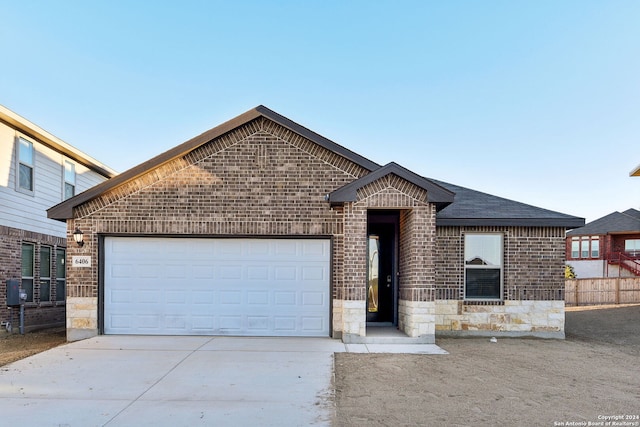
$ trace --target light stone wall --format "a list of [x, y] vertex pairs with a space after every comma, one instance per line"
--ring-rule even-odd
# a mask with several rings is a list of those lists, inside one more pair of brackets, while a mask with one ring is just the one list
[[398, 311], [398, 326], [408, 337], [432, 337], [431, 342], [435, 342], [436, 308], [435, 302], [431, 301], [415, 301], [399, 300]]
[[333, 300], [333, 319], [334, 335], [339, 332], [342, 336], [342, 340], [348, 340], [349, 335], [366, 336], [366, 301], [360, 300]]
[[564, 338], [564, 323], [565, 319], [564, 306], [564, 301], [504, 301], [504, 305], [465, 305], [464, 301], [446, 300], [436, 300], [435, 326], [437, 335], [481, 335], [534, 336], [558, 338]]
[[98, 335], [98, 324], [97, 320], [98, 306], [98, 299], [91, 297], [67, 297], [66, 311], [67, 313], [67, 342], [75, 341], [92, 337]]

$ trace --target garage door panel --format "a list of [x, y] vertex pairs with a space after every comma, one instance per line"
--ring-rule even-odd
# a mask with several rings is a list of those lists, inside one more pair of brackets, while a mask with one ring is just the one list
[[329, 240], [205, 239], [119, 238], [107, 237], [105, 241], [105, 292], [104, 325], [105, 333], [118, 334], [167, 334], [287, 336], [328, 336], [329, 329]]

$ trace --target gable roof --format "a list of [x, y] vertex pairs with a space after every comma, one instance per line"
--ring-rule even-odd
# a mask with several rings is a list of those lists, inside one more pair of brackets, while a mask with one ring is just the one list
[[264, 106], [260, 105], [173, 148], [47, 210], [47, 217], [63, 221], [73, 218], [74, 208], [175, 159], [183, 156], [197, 148], [242, 126], [260, 117], [266, 118], [315, 143], [355, 163], [370, 173], [344, 186], [328, 195], [328, 202], [337, 203], [355, 200], [355, 195], [358, 189], [388, 174], [394, 174], [426, 190], [428, 201], [436, 204], [439, 211], [436, 217], [436, 225], [456, 225], [555, 226], [569, 228], [584, 226], [584, 219], [547, 210], [483, 193], [473, 190], [420, 176], [393, 162], [382, 166], [296, 123]]
[[621, 213], [617, 211], [595, 220], [587, 224], [583, 227], [573, 230], [567, 233], [568, 236], [591, 235], [601, 235], [627, 233], [640, 233], [640, 211], [633, 209], [629, 209]]
[[454, 193], [444, 188], [432, 181], [420, 176], [393, 162], [384, 166], [375, 170], [368, 174], [334, 191], [328, 195], [328, 201], [333, 204], [338, 203], [351, 202], [356, 200], [357, 190], [389, 174], [393, 174], [427, 191], [427, 202], [435, 203], [440, 209], [450, 204], [454, 201]]
[[571, 228], [584, 226], [584, 219], [577, 217], [533, 206], [448, 183], [432, 179], [433, 182], [456, 194], [454, 203], [448, 206], [436, 214], [436, 226], [547, 226]]
[[296, 123], [264, 106], [260, 105], [177, 146], [106, 181], [47, 210], [47, 217], [63, 221], [72, 218], [74, 208], [104, 193], [172, 160], [185, 155], [208, 142], [225, 134], [260, 117], [264, 117], [302, 136], [323, 147], [340, 155], [370, 171], [380, 168], [380, 165]]
[[630, 176], [640, 176], [640, 165], [639, 165], [633, 169], [630, 173]]
[[0, 121], [19, 131], [19, 132], [32, 138], [75, 161], [85, 166], [91, 170], [107, 178], [115, 176], [117, 172], [95, 159], [48, 132], [40, 127], [0, 104]]

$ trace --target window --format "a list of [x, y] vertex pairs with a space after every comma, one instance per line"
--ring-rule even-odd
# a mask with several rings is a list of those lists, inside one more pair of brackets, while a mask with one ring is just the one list
[[56, 301], [65, 301], [66, 295], [66, 279], [65, 256], [65, 249], [60, 248], [56, 250]]
[[579, 237], [573, 237], [571, 241], [571, 258], [578, 259], [599, 258], [600, 254], [599, 241], [599, 236], [581, 236]]
[[34, 274], [34, 263], [35, 245], [26, 243], [22, 243], [22, 256], [21, 260], [22, 268], [21, 288], [27, 292], [26, 302], [33, 302]]
[[40, 302], [47, 302], [51, 301], [50, 292], [51, 294], [51, 273], [52, 269], [51, 256], [51, 247], [47, 246], [41, 246], [40, 251]]
[[465, 261], [465, 299], [500, 299], [502, 294], [503, 235], [499, 234], [466, 234], [464, 251]]
[[18, 156], [17, 175], [18, 190], [25, 192], [34, 192], [34, 147], [31, 142], [19, 136], [18, 141]]
[[625, 240], [625, 251], [634, 255], [640, 253], [640, 239], [627, 239], [629, 240]]
[[64, 183], [63, 194], [64, 200], [71, 198], [75, 195], [76, 177], [75, 169], [75, 165], [66, 159], [64, 162]]

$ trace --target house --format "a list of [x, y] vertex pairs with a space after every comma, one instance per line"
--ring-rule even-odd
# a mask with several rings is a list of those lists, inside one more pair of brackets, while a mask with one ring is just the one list
[[114, 176], [115, 172], [101, 163], [3, 106], [0, 106], [0, 236], [0, 319], [3, 327], [19, 325], [19, 310], [7, 307], [7, 280], [15, 280], [27, 293], [24, 315], [24, 325], [26, 330], [65, 324], [65, 296], [66, 225], [46, 217], [46, 209]]
[[567, 264], [572, 266], [577, 278], [630, 277], [640, 277], [640, 211], [632, 208], [622, 212], [614, 212], [587, 224], [583, 227], [568, 231], [566, 240]]
[[633, 169], [630, 173], [630, 176], [640, 176], [640, 165], [639, 165]]
[[584, 225], [583, 219], [526, 205], [424, 177], [393, 163], [377, 164], [263, 106], [259, 106], [48, 210], [49, 218], [67, 222], [67, 233], [83, 232], [84, 246], [70, 245], [67, 258], [73, 262], [67, 277], [67, 338], [72, 341], [100, 334], [234, 335], [267, 336], [330, 336], [347, 342], [367, 342], [373, 327], [397, 328], [416, 342], [433, 342], [436, 335], [488, 334], [564, 337], [564, 241], [566, 229]]

